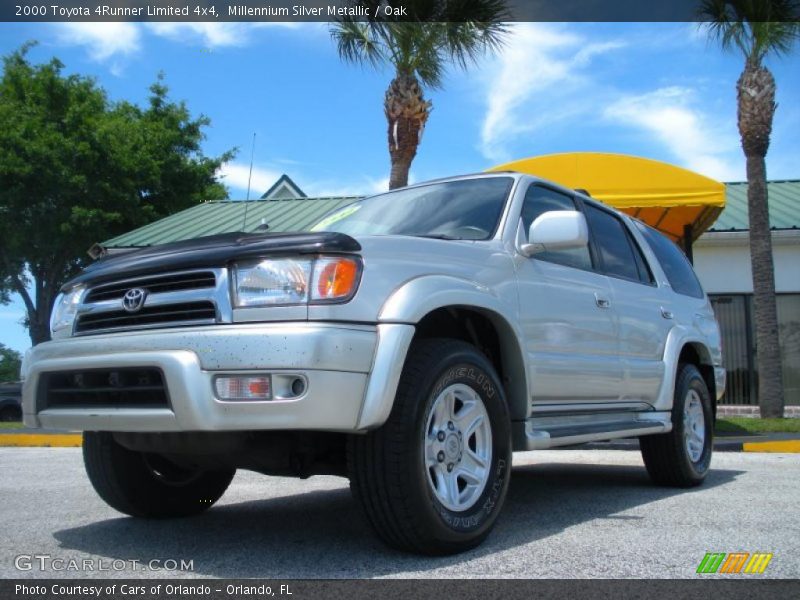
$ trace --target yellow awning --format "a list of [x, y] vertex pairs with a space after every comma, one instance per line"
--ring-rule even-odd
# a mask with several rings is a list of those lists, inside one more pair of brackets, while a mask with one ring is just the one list
[[690, 232], [690, 241], [694, 241], [711, 226], [725, 205], [725, 185], [719, 182], [683, 168], [650, 159], [619, 154], [580, 152], [547, 155], [522, 159], [493, 167], [489, 171], [510, 170], [534, 175], [569, 188], [587, 190], [592, 197], [640, 219], [659, 230], [678, 243], [685, 244], [685, 233]]

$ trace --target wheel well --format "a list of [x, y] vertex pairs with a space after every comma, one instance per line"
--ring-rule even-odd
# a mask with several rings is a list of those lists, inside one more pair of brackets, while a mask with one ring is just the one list
[[512, 420], [524, 420], [528, 415], [528, 395], [526, 375], [522, 353], [514, 331], [504, 318], [497, 314], [481, 309], [470, 307], [451, 306], [436, 309], [426, 315], [416, 325], [415, 339], [443, 337], [462, 340], [474, 346], [486, 356], [495, 368], [503, 386], [508, 403]]
[[713, 366], [710, 357], [708, 350], [700, 344], [696, 343], [687, 343], [683, 347], [679, 356], [678, 364], [692, 364], [696, 366], [700, 372], [707, 386], [711, 397], [712, 407], [712, 411], [715, 419], [717, 410], [716, 401], [716, 386]]

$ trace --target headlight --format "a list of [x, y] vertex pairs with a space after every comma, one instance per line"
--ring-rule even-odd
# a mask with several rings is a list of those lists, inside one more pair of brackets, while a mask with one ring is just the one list
[[234, 303], [236, 307], [291, 305], [311, 303], [342, 302], [350, 299], [357, 289], [360, 272], [360, 262], [355, 258], [329, 256], [316, 258], [267, 259], [253, 263], [237, 264], [235, 270]]
[[77, 311], [86, 287], [82, 286], [78, 286], [65, 293], [61, 293], [56, 299], [50, 321], [51, 336], [54, 338], [67, 337], [70, 335]]

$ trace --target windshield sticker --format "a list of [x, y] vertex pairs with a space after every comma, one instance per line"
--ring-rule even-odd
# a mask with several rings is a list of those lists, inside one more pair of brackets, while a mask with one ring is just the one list
[[359, 204], [346, 207], [335, 213], [325, 218], [313, 226], [310, 230], [314, 232], [327, 230], [332, 225], [360, 210], [361, 206], [362, 205]]

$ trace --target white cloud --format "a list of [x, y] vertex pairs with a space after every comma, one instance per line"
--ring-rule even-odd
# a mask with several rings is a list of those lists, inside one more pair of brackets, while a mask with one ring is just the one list
[[673, 86], [638, 95], [630, 95], [620, 98], [605, 109], [604, 116], [623, 125], [641, 129], [664, 145], [677, 162], [690, 169], [718, 180], [726, 181], [741, 180], [744, 174], [735, 132], [714, 125], [712, 118], [696, 107], [693, 90], [683, 87]]
[[[363, 176], [353, 181], [331, 180], [313, 180], [306, 186], [299, 184], [302, 189], [310, 196], [315, 197], [328, 197], [372, 195], [385, 192], [389, 190], [389, 177], [377, 177]], [[414, 183], [414, 176], [410, 172], [409, 177], [409, 183]]]
[[[389, 178], [363, 175], [350, 180], [321, 178], [317, 176], [309, 177], [297, 169], [289, 169], [287, 173], [309, 197], [334, 197], [371, 195], [388, 191], [389, 187]], [[222, 165], [217, 174], [223, 184], [230, 188], [230, 194], [233, 199], [242, 199], [246, 197], [250, 167], [247, 163], [229, 162]], [[251, 199], [258, 198], [280, 178], [284, 171], [276, 168], [271, 164], [265, 164], [253, 166], [250, 194]], [[415, 174], [409, 173], [409, 183], [415, 183]], [[285, 159], [276, 159], [271, 163], [285, 163]]]
[[[388, 176], [386, 177], [373, 180], [369, 193], [373, 193], [375, 194], [385, 192], [389, 190], [389, 183], [390, 179]], [[409, 172], [409, 184], [414, 184], [414, 177]]]
[[[586, 98], [586, 94], [575, 94], [576, 89], [587, 84], [585, 72], [595, 57], [624, 46], [620, 41], [590, 43], [561, 26], [539, 23], [517, 23], [514, 28], [514, 33], [509, 43], [487, 70], [490, 75], [487, 81], [487, 109], [481, 133], [482, 152], [490, 159], [501, 160], [505, 158], [505, 144], [548, 122], [580, 112], [587, 104], [583, 100], [577, 105], [573, 98]], [[573, 100], [561, 104], [556, 100], [557, 96], [566, 96], [571, 90]]]
[[217, 174], [221, 178], [222, 183], [232, 188], [231, 196], [235, 199], [245, 199], [248, 186], [248, 180], [250, 180], [250, 199], [258, 198], [272, 186], [282, 174], [266, 167], [253, 166], [252, 173], [252, 178], [250, 178], [250, 165], [230, 162], [222, 165]]
[[105, 61], [114, 57], [131, 55], [139, 51], [141, 43], [140, 31], [137, 24], [125, 22], [77, 22], [73, 23], [60, 23], [56, 25], [58, 29], [57, 38], [60, 43], [64, 44], [85, 46], [91, 58], [97, 61]]
[[241, 23], [221, 23], [199, 22], [180, 23], [164, 22], [146, 24], [149, 31], [158, 36], [184, 43], [197, 43], [210, 47], [239, 46], [244, 44], [246, 40]]
[[298, 29], [304, 32], [317, 33], [321, 31], [321, 23], [269, 22], [246, 23], [226, 22], [184, 22], [180, 23], [166, 22], [137, 23], [125, 22], [93, 22], [91, 23], [58, 23], [53, 25], [57, 28], [57, 40], [59, 44], [84, 46], [92, 60], [109, 63], [112, 74], [120, 75], [126, 63], [125, 59], [140, 51], [143, 44], [143, 31], [178, 43], [214, 48], [244, 46], [254, 42], [264, 29], [272, 28]]
[[156, 22], [145, 25], [150, 32], [158, 36], [167, 38], [181, 43], [198, 44], [208, 47], [245, 46], [253, 40], [253, 32], [258, 29], [279, 27], [293, 29], [298, 27], [300, 23], [282, 22], [260, 22], [256, 23], [218, 22]]

